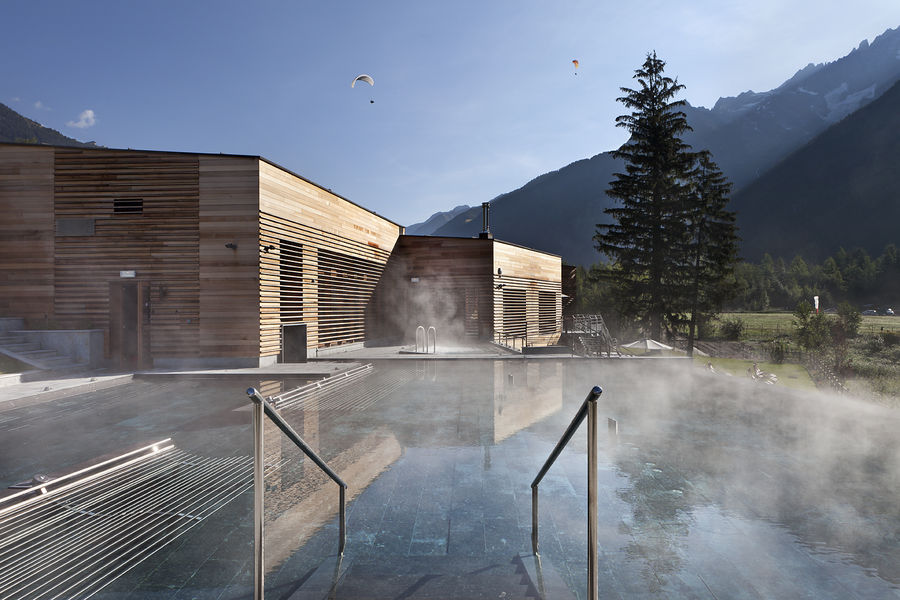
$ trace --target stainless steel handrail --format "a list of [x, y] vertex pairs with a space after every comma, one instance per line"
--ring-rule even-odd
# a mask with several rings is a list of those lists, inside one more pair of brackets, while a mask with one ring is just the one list
[[264, 584], [264, 489], [264, 415], [268, 417], [294, 444], [339, 486], [340, 501], [339, 524], [339, 555], [343, 555], [346, 537], [345, 516], [345, 492], [347, 485], [302, 439], [293, 429], [270, 405], [256, 389], [251, 387], [246, 391], [253, 403], [254, 459], [254, 543], [255, 547], [254, 580], [254, 600], [263, 600]]
[[532, 542], [534, 554], [538, 556], [538, 485], [564, 448], [571, 439], [583, 420], [587, 417], [588, 425], [587, 437], [588, 473], [587, 483], [588, 509], [588, 599], [598, 600], [598, 528], [597, 433], [597, 400], [602, 393], [602, 389], [596, 385], [590, 392], [568, 427], [532, 483]]
[[415, 350], [418, 354], [419, 350], [419, 333], [421, 330], [422, 334], [423, 344], [422, 343], [423, 352], [427, 352], [427, 332], [423, 326], [419, 325], [416, 330], [416, 343]]
[[432, 340], [432, 353], [436, 353], [436, 329], [434, 326], [430, 326], [426, 331], [425, 346], [425, 352], [428, 353], [428, 341], [430, 337]]

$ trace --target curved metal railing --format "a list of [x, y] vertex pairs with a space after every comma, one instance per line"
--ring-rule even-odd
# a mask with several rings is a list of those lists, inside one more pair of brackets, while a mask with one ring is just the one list
[[425, 346], [425, 352], [428, 353], [428, 343], [429, 337], [432, 341], [432, 353], [436, 353], [436, 329], [434, 326], [430, 326], [426, 331]]
[[255, 550], [254, 579], [254, 600], [262, 600], [264, 585], [264, 556], [263, 552], [264, 518], [264, 440], [263, 433], [264, 415], [268, 417], [294, 444], [339, 486], [340, 500], [339, 525], [339, 555], [343, 555], [346, 537], [345, 516], [345, 492], [347, 485], [302, 439], [255, 388], [248, 388], [247, 393], [253, 403], [254, 459], [254, 530]]
[[538, 536], [538, 485], [564, 448], [571, 439], [586, 416], [588, 424], [587, 436], [588, 474], [588, 595], [589, 600], [597, 600], [598, 596], [598, 500], [597, 459], [597, 400], [602, 393], [602, 389], [596, 385], [590, 392], [568, 427], [532, 483], [532, 544], [535, 555], [539, 555]]

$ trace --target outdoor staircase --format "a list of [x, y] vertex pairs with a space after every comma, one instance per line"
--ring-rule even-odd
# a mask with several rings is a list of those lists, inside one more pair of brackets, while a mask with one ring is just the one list
[[576, 334], [577, 340], [576, 351], [580, 354], [587, 356], [602, 356], [606, 350], [607, 346], [601, 338], [587, 334]]
[[608, 358], [614, 353], [620, 356], [618, 348], [618, 341], [612, 337], [601, 315], [597, 314], [576, 314], [573, 318], [573, 332], [576, 338], [575, 350], [583, 355], [600, 357], [605, 354]]
[[29, 340], [24, 327], [24, 320], [20, 318], [0, 318], [0, 353], [38, 370], [51, 370], [55, 371], [86, 368], [86, 364], [78, 363], [69, 356], [61, 353], [56, 350], [42, 347], [39, 343]]

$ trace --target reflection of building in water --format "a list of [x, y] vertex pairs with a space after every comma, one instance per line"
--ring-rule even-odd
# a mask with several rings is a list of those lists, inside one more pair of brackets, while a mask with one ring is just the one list
[[[425, 419], [394, 419], [378, 413], [336, 408], [333, 399], [312, 397], [304, 401], [301, 409], [285, 409], [282, 414], [295, 430], [348, 483], [347, 502], [356, 497], [402, 456], [404, 448], [481, 447], [485, 455], [485, 469], [490, 469], [490, 448], [562, 408], [562, 364], [557, 361], [534, 360], [508, 361], [484, 363], [477, 369], [455, 361], [419, 361], [419, 369], [409, 369], [409, 377], [393, 398], [383, 403], [408, 403], [429, 416]], [[266, 479], [266, 555], [268, 568], [273, 568], [286, 559], [317, 530], [337, 515], [339, 496], [337, 486], [309, 460], [267, 419], [265, 426], [265, 451], [267, 464], [285, 464]], [[386, 370], [367, 380], [367, 387], [375, 389], [397, 376], [395, 370]], [[349, 445], [332, 455], [336, 437]], [[352, 429], [359, 440], [339, 432], [345, 428]], [[270, 389], [282, 392], [272, 383]]]
[[403, 446], [425, 447], [484, 446], [497, 444], [562, 408], [562, 364], [558, 361], [534, 360], [502, 360], [483, 363], [478, 369], [455, 361], [422, 361], [416, 373], [418, 378], [408, 386], [410, 397], [421, 398], [419, 405], [440, 420], [441, 426], [424, 431], [414, 426], [400, 426], [396, 431]]
[[[270, 420], [265, 419], [265, 463], [272, 464], [283, 462], [282, 466], [266, 476], [266, 568], [270, 571], [282, 564], [320, 528], [335, 517], [339, 509], [339, 488], [320, 468], [302, 454], [299, 450]], [[282, 415], [307, 444], [324, 459], [333, 470], [347, 483], [346, 500], [348, 504], [402, 455], [402, 448], [392, 433], [381, 429], [365, 434], [335, 455], [324, 454], [320, 444], [323, 422], [318, 399], [314, 396], [304, 402], [302, 410], [284, 410]]]
[[495, 361], [494, 367], [493, 437], [491, 441], [495, 444], [528, 427], [562, 408], [562, 363], [555, 361], [534, 360], [521, 364], [517, 361]]

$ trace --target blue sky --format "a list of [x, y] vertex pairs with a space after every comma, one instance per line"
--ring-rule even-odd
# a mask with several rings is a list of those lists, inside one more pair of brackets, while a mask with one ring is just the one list
[[[834, 61], [865, 40], [900, 25], [899, 0], [823, 0], [571, 1], [290, 1], [126, 0], [102, 1], [0, 0], [0, 101], [24, 115], [72, 137], [110, 147], [261, 155], [394, 221], [408, 225], [460, 204], [475, 205], [517, 188], [538, 175], [619, 146], [625, 135], [613, 122], [622, 109], [614, 100], [651, 49], [667, 62], [667, 72], [687, 86], [682, 96], [694, 105], [711, 106], [718, 97], [774, 88], [808, 63]], [[372, 75], [376, 86], [349, 84], [360, 72]], [[581, 62], [576, 76], [571, 59]]]

